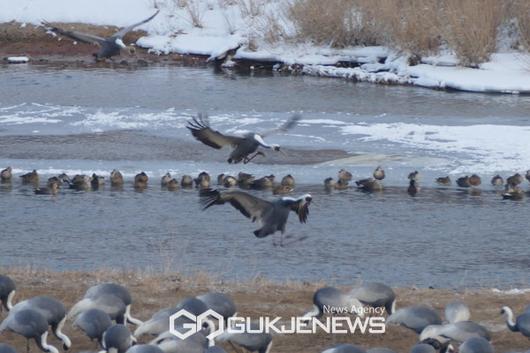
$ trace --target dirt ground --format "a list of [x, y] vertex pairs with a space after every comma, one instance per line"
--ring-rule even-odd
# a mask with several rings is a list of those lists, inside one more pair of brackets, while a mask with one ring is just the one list
[[[133, 54], [123, 49], [120, 56], [114, 58], [114, 62], [102, 62], [96, 64], [92, 54], [98, 51], [98, 46], [79, 42], [75, 43], [71, 39], [59, 36], [55, 37], [45, 31], [45, 27], [28, 24], [23, 27], [21, 23], [13, 22], [0, 23], [0, 58], [4, 59], [10, 56], [29, 56], [31, 64], [61, 64], [69, 66], [79, 66], [83, 67], [116, 65], [141, 66], [152, 64], [168, 64], [205, 65], [206, 57], [173, 54], [161, 56], [149, 53], [144, 49], [130, 45], [138, 40], [146, 32], [136, 31], [128, 33], [124, 38], [124, 43], [134, 50]], [[52, 23], [57, 26], [67, 30], [75, 30], [105, 37], [115, 33], [119, 28], [111, 26], [99, 26], [77, 23]]]
[[[174, 305], [185, 297], [194, 296], [209, 291], [220, 291], [231, 295], [235, 301], [240, 315], [256, 318], [260, 316], [281, 316], [285, 318], [302, 314], [311, 309], [313, 292], [326, 283], [274, 283], [261, 278], [256, 278], [247, 282], [231, 283], [216, 279], [201, 272], [187, 277], [171, 273], [160, 275], [149, 272], [129, 272], [110, 270], [101, 270], [93, 272], [54, 272], [31, 269], [5, 269], [0, 272], [10, 275], [17, 283], [15, 302], [37, 295], [50, 295], [64, 302], [68, 308], [81, 298], [88, 287], [101, 282], [112, 281], [125, 285], [129, 288], [133, 296], [132, 315], [146, 321], [156, 310]], [[530, 293], [515, 294], [497, 293], [489, 289], [458, 291], [439, 289], [425, 289], [403, 288], [396, 289], [398, 308], [412, 304], [422, 303], [429, 304], [442, 311], [444, 306], [448, 301], [458, 298], [462, 299], [470, 306], [472, 319], [484, 325], [492, 331], [492, 342], [497, 352], [524, 351], [530, 349], [530, 341], [520, 334], [508, 331], [499, 313], [501, 305], [510, 305], [518, 314], [530, 301]], [[317, 353], [335, 344], [344, 342], [357, 344], [367, 348], [385, 346], [403, 353], [407, 353], [417, 339], [416, 333], [402, 327], [390, 326], [385, 334], [330, 335], [323, 333], [312, 335], [274, 335], [272, 353]], [[98, 347], [68, 322], [63, 330], [73, 339], [72, 353], [84, 350], [96, 351]], [[25, 340], [11, 333], [3, 333], [0, 337], [0, 342], [10, 343], [23, 352], [25, 345]], [[54, 337], [49, 337], [50, 343], [60, 346]], [[32, 343], [32, 351], [38, 351]], [[228, 352], [232, 352], [229, 347], [224, 347]]]

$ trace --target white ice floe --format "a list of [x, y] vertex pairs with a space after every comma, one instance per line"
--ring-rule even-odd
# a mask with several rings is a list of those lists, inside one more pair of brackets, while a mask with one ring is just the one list
[[500, 294], [513, 295], [517, 295], [521, 294], [530, 293], [530, 288], [519, 289], [517, 288], [512, 289], [508, 290], [502, 290], [495, 288], [494, 288], [491, 290], [495, 293]]
[[25, 63], [29, 62], [29, 58], [25, 56], [13, 56], [7, 58], [8, 63], [15, 64]]
[[[161, 12], [156, 18], [140, 27], [149, 34], [139, 39], [137, 44], [159, 54], [177, 53], [213, 56], [243, 44], [234, 59], [241, 59], [304, 65], [303, 73], [310, 75], [342, 78], [358, 81], [389, 84], [407, 84], [439, 89], [449, 89], [478, 92], [530, 93], [530, 55], [517, 52], [506, 52], [512, 46], [506, 45], [497, 46], [503, 52], [492, 55], [491, 60], [475, 68], [461, 67], [455, 55], [447, 50], [438, 55], [422, 58], [420, 65], [410, 66], [402, 53], [397, 56], [390, 49], [383, 47], [354, 47], [339, 49], [305, 43], [298, 43], [291, 39], [294, 29], [293, 23], [285, 16], [280, 16], [286, 5], [286, 0], [274, 0], [257, 2], [259, 8], [255, 14], [245, 13], [245, 5], [203, 0], [192, 1], [189, 6], [179, 6], [179, 2], [171, 0], [160, 0], [155, 2]], [[100, 25], [125, 26], [140, 20], [153, 13], [155, 1], [149, 0], [100, 0], [82, 1], [60, 0], [0, 0], [0, 22], [17, 21], [23, 23], [39, 24], [43, 20], [54, 22], [79, 22]], [[270, 26], [270, 18], [276, 18], [283, 34], [273, 45], [267, 37], [267, 30]], [[349, 68], [335, 67], [342, 62], [357, 62], [361, 67]]]

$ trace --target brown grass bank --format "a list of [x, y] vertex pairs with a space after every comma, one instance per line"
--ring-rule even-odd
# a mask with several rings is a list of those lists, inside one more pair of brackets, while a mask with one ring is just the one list
[[[132, 310], [133, 315], [144, 320], [161, 308], [172, 306], [185, 297], [198, 295], [207, 291], [220, 291], [228, 293], [234, 298], [240, 314], [255, 317], [263, 315], [289, 317], [299, 315], [311, 308], [313, 292], [325, 283], [274, 283], [261, 278], [235, 283], [223, 281], [204, 274], [185, 276], [175, 273], [158, 274], [149, 272], [102, 270], [91, 272], [57, 272], [28, 269], [3, 269], [0, 273], [11, 275], [17, 284], [17, 292], [15, 302], [32, 296], [45, 294], [53, 296], [63, 301], [68, 308], [80, 299], [88, 287], [100, 282], [113, 281], [126, 285], [130, 290], [134, 299]], [[528, 349], [529, 341], [520, 334], [507, 331], [498, 309], [503, 305], [511, 305], [516, 312], [520, 312], [526, 304], [530, 303], [530, 293], [514, 295], [496, 293], [487, 289], [463, 291], [455, 291], [447, 289], [424, 289], [402, 288], [396, 290], [398, 297], [398, 306], [404, 306], [416, 303], [427, 303], [441, 310], [448, 301], [460, 297], [470, 306], [473, 319], [485, 325], [493, 331], [493, 343], [497, 352], [514, 351]], [[346, 342], [358, 344], [365, 347], [386, 346], [400, 352], [407, 353], [416, 340], [416, 335], [409, 330], [399, 327], [390, 327], [384, 335], [291, 335], [275, 336], [272, 352], [293, 353], [317, 353], [337, 343]], [[97, 347], [72, 326], [70, 321], [65, 327], [65, 331], [73, 340], [72, 353], [84, 350], [96, 351]], [[24, 350], [25, 344], [24, 340], [11, 333], [3, 333], [0, 337], [0, 341], [15, 345], [20, 351]], [[59, 345], [55, 338], [50, 338], [50, 342]], [[232, 352], [229, 347], [225, 347], [228, 352]]]

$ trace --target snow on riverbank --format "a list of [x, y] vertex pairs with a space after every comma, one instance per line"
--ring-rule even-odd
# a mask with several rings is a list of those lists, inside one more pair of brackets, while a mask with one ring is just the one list
[[[140, 27], [149, 34], [139, 39], [136, 44], [158, 54], [176, 53], [215, 56], [242, 44], [234, 59], [303, 65], [303, 73], [310, 75], [342, 78], [369, 82], [391, 84], [409, 84], [432, 88], [449, 89], [478, 92], [530, 93], [530, 54], [507, 52], [494, 54], [490, 61], [475, 69], [458, 66], [458, 61], [451, 53], [423, 58], [419, 65], [409, 66], [405, 56], [400, 56], [385, 47], [376, 47], [335, 49], [303, 43], [296, 43], [290, 39], [294, 33], [294, 26], [285, 15], [286, 0], [257, 1], [245, 0], [235, 4], [224, 1], [188, 0], [188, 7], [185, 1], [171, 0], [158, 0], [157, 5], [162, 11], [154, 20]], [[154, 0], [79, 0], [75, 1], [67, 0], [0, 0], [0, 22], [14, 21], [37, 24], [42, 20], [54, 22], [79, 22], [100, 25], [111, 25], [124, 26], [149, 16], [154, 10]], [[343, 63], [351, 63], [360, 67], [338, 67]], [[280, 29], [273, 34], [270, 29], [274, 25]]]

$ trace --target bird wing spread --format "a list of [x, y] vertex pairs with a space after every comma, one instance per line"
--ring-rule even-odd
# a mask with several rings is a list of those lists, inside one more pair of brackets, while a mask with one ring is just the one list
[[198, 117], [194, 118], [189, 122], [187, 127], [195, 138], [205, 144], [216, 149], [220, 149], [224, 146], [229, 145], [233, 146], [238, 144], [244, 139], [236, 136], [225, 135], [217, 131], [210, 128], [209, 122], [207, 116], [199, 113]]
[[240, 191], [220, 192], [216, 190], [201, 190], [201, 196], [204, 197], [203, 202], [205, 205], [205, 209], [215, 204], [222, 204], [229, 202], [232, 206], [240, 211], [245, 217], [250, 218], [253, 222], [257, 220], [261, 220], [264, 214], [273, 207], [272, 203], [244, 192]]
[[79, 41], [90, 44], [94, 44], [101, 45], [106, 39], [95, 35], [85, 33], [77, 31], [68, 31], [52, 25], [46, 22], [42, 23], [52, 31], [58, 34], [63, 35], [77, 41]]
[[293, 114], [285, 123], [279, 127], [265, 132], [260, 134], [260, 135], [264, 137], [268, 135], [280, 132], [284, 132], [296, 126], [297, 122], [302, 118], [299, 114]]
[[111, 37], [116, 38], [121, 38], [126, 35], [129, 31], [133, 30], [134, 28], [150, 21], [156, 16], [157, 16], [160, 11], [159, 9], [157, 12], [148, 18], [140, 22], [133, 24], [129, 26], [125, 27], [117, 32]]
[[297, 202], [292, 204], [290, 209], [297, 213], [300, 223], [306, 223], [309, 213], [309, 203], [302, 199]]

